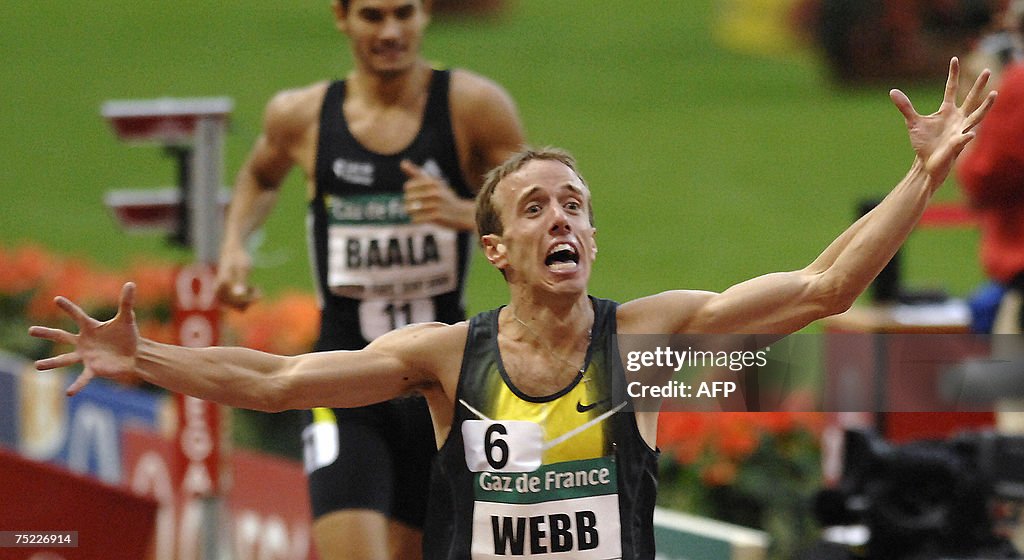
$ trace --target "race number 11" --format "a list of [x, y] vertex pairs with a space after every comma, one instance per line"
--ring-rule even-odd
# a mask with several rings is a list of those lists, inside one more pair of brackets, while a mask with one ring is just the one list
[[531, 472], [537, 469], [541, 464], [544, 440], [542, 427], [538, 424], [526, 421], [501, 421], [465, 420], [462, 425], [466, 464], [470, 472]]

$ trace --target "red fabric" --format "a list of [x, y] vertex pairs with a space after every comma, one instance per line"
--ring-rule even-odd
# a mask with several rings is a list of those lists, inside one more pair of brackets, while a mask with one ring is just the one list
[[997, 89], [999, 93], [996, 102], [978, 130], [978, 136], [961, 157], [957, 169], [957, 177], [968, 199], [979, 215], [981, 231], [981, 261], [987, 275], [994, 280], [1006, 282], [1024, 270], [1024, 64], [1019, 63], [1007, 68]]
[[71, 472], [60, 466], [32, 461], [0, 447], [0, 531], [74, 531], [78, 533], [78, 547], [13, 547], [0, 549], [0, 558], [14, 560], [29, 560], [33, 558], [52, 558], [64, 560], [136, 560], [148, 557], [156, 520], [157, 505], [154, 500], [134, 495], [126, 489], [109, 485], [87, 476]]

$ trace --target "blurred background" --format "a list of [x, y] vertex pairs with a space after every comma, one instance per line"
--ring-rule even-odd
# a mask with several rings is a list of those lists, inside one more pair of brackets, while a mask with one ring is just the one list
[[[502, 83], [517, 101], [531, 142], [563, 146], [577, 155], [596, 200], [603, 256], [592, 285], [596, 294], [622, 300], [678, 286], [718, 290], [759, 273], [803, 266], [852, 220], [860, 199], [883, 194], [902, 177], [912, 158], [901, 119], [886, 96], [890, 87], [903, 87], [919, 107], [937, 107], [947, 58], [943, 52], [901, 76], [885, 50], [859, 64], [885, 69], [886, 79], [867, 85], [852, 80], [839, 83], [808, 28], [794, 28], [799, 2], [782, 0], [698, 0], [682, 3], [639, 1], [619, 10], [598, 10], [586, 1], [545, 2], [518, 0], [484, 17], [437, 15], [425, 42], [425, 54], [442, 65], [471, 68]], [[101, 202], [110, 189], [174, 185], [174, 165], [160, 150], [124, 147], [99, 115], [100, 105], [108, 99], [227, 96], [235, 101], [223, 164], [229, 182], [259, 130], [263, 106], [275, 91], [345, 74], [350, 63], [343, 37], [334, 29], [327, 1], [179, 2], [144, 6], [110, 0], [97, 10], [51, 2], [12, 5], [0, 40], [7, 55], [3, 92], [5, 109], [2, 241], [8, 247], [34, 242], [60, 254], [87, 257], [107, 267], [124, 266], [137, 256], [188, 259], [158, 236], [123, 236]], [[255, 281], [270, 293], [310, 287], [300, 215], [306, 210], [298, 172], [282, 192], [285, 199], [268, 226]], [[965, 293], [981, 278], [974, 263], [975, 239], [960, 232], [911, 240], [907, 279]], [[480, 311], [504, 300], [503, 282], [478, 258], [470, 286], [470, 308]], [[940, 197], [956, 197], [955, 189], [944, 189]]]
[[[913, 158], [903, 120], [886, 95], [893, 86], [905, 90], [921, 113], [937, 108], [950, 55], [966, 56], [986, 27], [998, 1], [828, 0], [637, 0], [598, 6], [589, 0], [494, 0], [483, 2], [438, 1], [423, 51], [440, 65], [472, 69], [501, 83], [516, 100], [531, 144], [563, 146], [575, 155], [593, 192], [601, 252], [591, 284], [592, 294], [622, 301], [675, 287], [718, 290], [761, 273], [804, 267], [855, 218], [863, 201], [881, 197], [902, 178]], [[263, 106], [277, 90], [343, 76], [351, 64], [344, 38], [334, 28], [328, 0], [281, 2], [276, 0], [72, 3], [45, 0], [8, 5], [3, 24], [3, 115], [0, 232], [0, 349], [27, 360], [50, 352], [24, 334], [26, 325], [58, 319], [48, 304], [55, 292], [79, 298], [96, 310], [112, 312], [120, 282], [130, 279], [140, 282], [140, 315], [146, 335], [170, 340], [170, 284], [174, 266], [192, 261], [191, 253], [160, 234], [138, 235], [122, 231], [102, 200], [110, 189], [170, 187], [177, 182], [175, 163], [160, 148], [122, 144], [99, 113], [108, 99], [230, 97], [234, 102], [223, 155], [224, 181], [229, 184], [259, 131]], [[817, 414], [778, 414], [711, 422], [679, 417], [666, 430], [667, 444], [662, 504], [770, 532], [774, 557], [786, 557], [818, 531], [807, 501], [822, 482], [820, 436], [826, 422]], [[253, 281], [266, 293], [263, 301], [244, 315], [225, 315], [225, 341], [290, 354], [307, 350], [317, 327], [302, 219], [306, 210], [301, 176], [292, 173], [257, 248]], [[978, 233], [970, 226], [914, 232], [902, 253], [901, 284], [948, 296], [965, 297], [985, 280], [977, 262]], [[297, 439], [286, 419], [236, 415], [235, 443], [290, 460], [298, 459]], [[468, 284], [470, 314], [505, 302], [504, 281], [477, 254]], [[940, 202], [959, 203], [957, 188], [950, 184], [936, 195]], [[775, 483], [793, 490], [785, 499], [767, 491]], [[15, 434], [0, 443], [25, 450]], [[9, 416], [18, 404], [0, 399]]]

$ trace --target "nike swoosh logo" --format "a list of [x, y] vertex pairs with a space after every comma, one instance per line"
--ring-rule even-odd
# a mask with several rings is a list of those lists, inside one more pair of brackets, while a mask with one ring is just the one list
[[587, 412], [596, 407], [604, 403], [608, 402], [609, 399], [606, 398], [596, 402], [584, 405], [582, 401], [578, 401], [576, 407], [577, 413], [583, 413]]

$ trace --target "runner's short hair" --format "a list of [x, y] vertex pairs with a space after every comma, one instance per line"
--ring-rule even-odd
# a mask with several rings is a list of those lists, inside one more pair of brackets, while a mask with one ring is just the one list
[[[476, 198], [476, 221], [478, 234], [481, 238], [486, 235], [504, 233], [499, 211], [494, 205], [493, 196], [497, 186], [503, 179], [519, 170], [531, 161], [538, 160], [557, 161], [569, 168], [581, 181], [586, 187], [586, 182], [577, 168], [575, 158], [565, 150], [551, 147], [538, 148], [527, 148], [511, 156], [503, 163], [486, 174], [483, 185]], [[587, 198], [587, 211], [591, 226], [595, 225], [591, 197]]]

